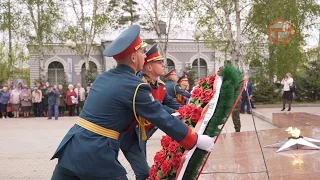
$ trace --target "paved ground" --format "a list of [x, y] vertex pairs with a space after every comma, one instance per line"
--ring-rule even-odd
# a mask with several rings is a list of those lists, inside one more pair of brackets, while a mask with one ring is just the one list
[[[55, 160], [51, 161], [49, 160], [53, 154], [56, 148], [65, 134], [78, 118], [74, 117], [61, 117], [58, 121], [52, 120], [48, 120], [44, 118], [14, 119], [0, 119], [0, 180], [45, 180], [50, 179], [52, 172], [57, 161]], [[152, 164], [154, 155], [159, 149], [160, 151], [159, 141], [164, 133], [159, 131], [148, 141], [148, 162]], [[251, 115], [243, 114], [245, 115], [241, 115], [242, 127], [242, 131], [249, 131], [254, 130]], [[119, 160], [127, 170], [129, 179], [135, 179], [131, 168], [121, 153], [119, 155]], [[276, 128], [276, 127], [266, 122], [256, 118], [256, 125], [258, 130]], [[233, 133], [234, 131], [231, 117], [223, 132], [226, 133]]]
[[285, 111], [281, 111], [282, 107], [278, 108], [258, 108], [254, 110], [258, 112], [269, 118], [272, 118], [272, 113], [282, 113], [299, 112], [305, 112], [317, 115], [320, 115], [320, 107], [292, 107], [291, 111], [288, 112], [287, 109], [288, 109], [288, 105], [285, 107], [287, 107]]

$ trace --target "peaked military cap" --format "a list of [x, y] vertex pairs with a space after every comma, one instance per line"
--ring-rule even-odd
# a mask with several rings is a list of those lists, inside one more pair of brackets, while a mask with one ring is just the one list
[[138, 25], [133, 25], [124, 31], [114, 40], [112, 42], [109, 46], [106, 47], [103, 53], [104, 56], [112, 57], [116, 60], [122, 59], [128, 56], [140, 48], [144, 47], [147, 45], [141, 40], [140, 35], [140, 26]]
[[145, 63], [147, 63], [153, 61], [164, 60], [164, 59], [159, 53], [157, 46], [158, 45], [157, 43], [153, 45], [146, 53]]
[[188, 81], [187, 76], [186, 75], [182, 75], [178, 80], [178, 84], [179, 83], [182, 81]]
[[165, 78], [166, 78], [171, 75], [176, 75], [175, 69], [174, 68], [172, 69], [166, 74], [165, 73]]

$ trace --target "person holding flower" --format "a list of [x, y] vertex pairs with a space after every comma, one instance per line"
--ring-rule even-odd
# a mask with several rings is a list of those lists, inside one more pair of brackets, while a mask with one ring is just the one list
[[184, 75], [178, 80], [174, 69], [171, 69], [164, 77], [168, 79], [166, 83], [166, 89], [168, 94], [172, 97], [179, 103], [183, 105], [186, 103], [186, 99], [189, 98], [190, 98], [191, 94], [189, 92], [185, 92], [181, 87], [177, 81], [185, 80], [186, 79], [187, 81], [187, 77]]
[[[149, 84], [151, 88], [152, 96], [161, 103], [168, 113], [172, 114], [182, 106], [178, 103], [170, 96], [166, 93], [165, 83], [158, 79], [158, 77], [164, 75], [165, 69], [164, 58], [160, 55], [158, 51], [157, 44], [154, 44], [146, 53], [146, 57], [144, 62], [143, 69], [136, 75], [139, 77], [145, 82]], [[147, 140], [141, 140], [138, 143], [138, 135], [139, 131], [136, 127], [136, 121], [133, 121], [132, 128], [128, 130], [128, 132], [121, 134], [120, 147], [127, 160], [128, 160], [138, 180], [145, 180], [149, 175], [149, 167], [146, 158], [146, 145], [147, 141], [153, 134], [158, 128], [150, 123], [146, 128], [147, 136]]]

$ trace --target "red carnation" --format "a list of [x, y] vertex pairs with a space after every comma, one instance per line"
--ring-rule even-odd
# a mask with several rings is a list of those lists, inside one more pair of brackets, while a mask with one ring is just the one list
[[215, 74], [211, 76], [209, 76], [208, 80], [208, 84], [210, 85], [211, 88], [213, 86], [216, 76], [216, 74]]
[[155, 156], [154, 157], [154, 163], [159, 166], [160, 165], [161, 165], [166, 158], [167, 156], [165, 151], [164, 150], [160, 150], [162, 151], [157, 152]]
[[193, 99], [198, 99], [201, 95], [201, 94], [203, 91], [203, 89], [201, 88], [197, 88], [193, 90], [191, 97]]
[[178, 142], [174, 141], [173, 141], [169, 144], [168, 149], [169, 154], [175, 153], [178, 149], [179, 149], [180, 145]]
[[197, 123], [201, 116], [202, 110], [202, 108], [200, 107], [196, 109], [195, 109], [192, 114], [191, 116], [191, 120], [193, 123]]
[[172, 159], [173, 169], [176, 170], [179, 168], [182, 157], [183, 154], [180, 152], [178, 153], [176, 153], [173, 157]]
[[183, 115], [185, 119], [187, 119], [191, 117], [192, 109], [193, 111], [193, 106], [191, 105], [187, 105], [187, 107], [186, 105], [183, 113], [185, 113]]
[[203, 103], [208, 103], [212, 98], [214, 94], [213, 90], [211, 89], [209, 89], [205, 91], [201, 94], [200, 102]]
[[158, 169], [156, 165], [152, 165], [152, 167], [150, 169], [149, 173], [150, 177], [148, 178], [153, 179], [157, 176]]
[[162, 149], [167, 149], [169, 145], [172, 140], [171, 137], [170, 138], [167, 134], [166, 136], [163, 136], [161, 140], [161, 146], [164, 148]]
[[179, 109], [175, 111], [179, 112], [180, 115], [178, 117], [179, 119], [183, 119], [184, 118], [185, 106], [181, 107], [179, 107]]
[[199, 83], [199, 87], [201, 87], [204, 81], [206, 81], [206, 78], [208, 77], [202, 77], [204, 78], [200, 79]]
[[155, 180], [159, 180], [161, 179], [157, 176], [156, 175]]
[[169, 172], [170, 171], [172, 166], [170, 161], [169, 160], [165, 160], [160, 167], [161, 171], [163, 175], [163, 176], [167, 176]]

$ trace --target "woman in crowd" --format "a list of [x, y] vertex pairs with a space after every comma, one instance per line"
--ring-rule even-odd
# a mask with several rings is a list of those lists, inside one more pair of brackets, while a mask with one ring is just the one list
[[287, 100], [289, 105], [288, 111], [291, 111], [291, 105], [293, 97], [293, 92], [290, 87], [294, 86], [293, 85], [293, 79], [291, 74], [289, 73], [287, 73], [282, 80], [281, 83], [281, 84], [285, 85], [283, 87], [283, 91], [284, 91], [282, 96], [283, 104], [283, 109], [280, 111], [284, 111], [285, 110], [285, 106]]
[[58, 85], [58, 89], [60, 94], [59, 97], [60, 98], [59, 107], [60, 116], [63, 116], [65, 111], [66, 105], [66, 94], [65, 90], [64, 90], [62, 85]]
[[69, 84], [68, 87], [68, 91], [66, 93], [66, 101], [67, 107], [69, 111], [69, 116], [74, 116], [75, 112], [75, 107], [77, 103], [76, 101], [77, 99], [77, 95], [75, 91], [74, 90], [74, 86], [71, 84]]
[[[36, 117], [40, 117], [42, 116], [42, 112], [41, 110], [42, 106], [41, 102], [42, 104], [42, 95], [43, 97], [42, 93], [41, 89], [40, 89], [37, 87], [36, 86], [32, 93], [32, 100], [33, 104], [34, 116]], [[39, 85], [38, 85], [39, 87], [41, 86]]]
[[28, 118], [29, 116], [29, 115], [31, 108], [32, 102], [32, 98], [30, 92], [29, 93], [27, 85], [24, 85], [22, 91], [20, 92], [20, 96], [21, 108], [23, 112], [24, 116], [24, 118]]
[[8, 87], [4, 86], [2, 89], [1, 91], [0, 89], [0, 111], [2, 115], [3, 120], [4, 119], [8, 117], [7, 114], [7, 105], [10, 99], [10, 93], [8, 91]]
[[12, 106], [12, 110], [13, 112], [14, 118], [18, 118], [19, 116], [19, 110], [21, 102], [20, 99], [20, 92], [21, 92], [19, 88], [19, 85], [17, 85], [16, 84], [15, 89], [12, 90], [10, 94], [10, 102]]

